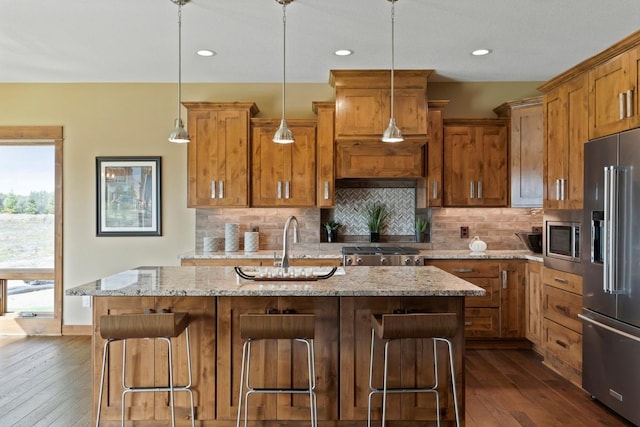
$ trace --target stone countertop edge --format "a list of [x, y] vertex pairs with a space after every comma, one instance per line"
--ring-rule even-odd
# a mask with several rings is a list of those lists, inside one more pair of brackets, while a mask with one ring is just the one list
[[[420, 255], [427, 259], [525, 259], [542, 263], [543, 259], [542, 254], [538, 254], [525, 250], [489, 250], [482, 252], [474, 253], [468, 250], [421, 250]], [[281, 251], [275, 250], [262, 250], [257, 252], [209, 252], [195, 251], [179, 255], [179, 259], [274, 259], [274, 251], [277, 257], [281, 255]], [[294, 250], [288, 255], [292, 259], [342, 259], [343, 255], [339, 252], [317, 251], [298, 252]]]
[[405, 267], [357, 267], [344, 269], [342, 274], [337, 274], [327, 280], [309, 281], [254, 281], [239, 279], [232, 267], [180, 267], [176, 266], [162, 267], [150, 266], [127, 270], [65, 291], [67, 296], [176, 296], [202, 296], [206, 297], [229, 296], [332, 296], [336, 297], [363, 296], [441, 296], [449, 297], [464, 296], [482, 296], [486, 293], [482, 288], [433, 266]]

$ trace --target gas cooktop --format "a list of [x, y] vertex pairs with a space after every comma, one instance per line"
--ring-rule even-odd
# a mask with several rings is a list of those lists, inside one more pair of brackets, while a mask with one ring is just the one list
[[342, 254], [345, 255], [419, 255], [419, 249], [414, 248], [410, 247], [376, 246], [354, 246], [352, 247], [342, 247]]

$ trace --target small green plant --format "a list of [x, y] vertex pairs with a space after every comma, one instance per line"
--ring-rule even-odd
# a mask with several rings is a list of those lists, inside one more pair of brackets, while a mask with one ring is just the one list
[[367, 220], [367, 225], [370, 233], [380, 233], [384, 225], [384, 220], [388, 217], [389, 213], [385, 205], [379, 203], [375, 203], [367, 206], [366, 210], [368, 219]]
[[337, 230], [343, 225], [339, 223], [332, 220], [331, 220], [324, 223], [323, 222], [323, 226], [327, 232], [328, 233], [330, 233], [332, 231]]
[[422, 217], [416, 216], [415, 225], [415, 231], [418, 233], [425, 233], [427, 230], [429, 222], [426, 219]]

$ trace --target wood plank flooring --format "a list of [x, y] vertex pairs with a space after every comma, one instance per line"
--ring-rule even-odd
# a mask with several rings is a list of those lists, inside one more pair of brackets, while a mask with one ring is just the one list
[[[540, 357], [529, 350], [468, 350], [466, 376], [466, 426], [472, 427], [516, 426], [535, 427], [610, 426], [631, 426], [590, 398], [587, 393], [566, 381], [542, 365]], [[90, 392], [91, 384], [91, 337], [0, 337], [0, 427], [35, 427], [87, 427], [92, 425]]]

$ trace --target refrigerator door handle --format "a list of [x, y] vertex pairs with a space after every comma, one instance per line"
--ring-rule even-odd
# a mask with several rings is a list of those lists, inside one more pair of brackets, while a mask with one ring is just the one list
[[619, 330], [597, 321], [590, 318], [581, 314], [576, 315], [584, 321], [593, 325], [607, 330], [611, 332], [615, 333], [633, 341], [640, 342], [640, 338], [631, 334]]
[[604, 247], [603, 268], [603, 289], [605, 293], [614, 294], [617, 275], [616, 269], [614, 263], [617, 258], [618, 208], [618, 179], [617, 168], [614, 166], [608, 166], [604, 168], [604, 223], [603, 236], [605, 248]]

